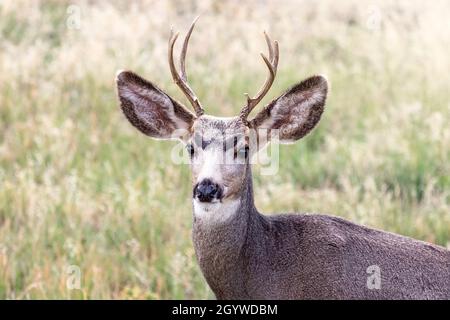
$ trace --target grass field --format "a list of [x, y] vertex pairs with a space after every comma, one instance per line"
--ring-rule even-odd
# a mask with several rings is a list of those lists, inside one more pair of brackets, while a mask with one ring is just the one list
[[209, 113], [225, 116], [236, 114], [244, 102], [243, 92], [256, 92], [267, 71], [257, 53], [265, 50], [264, 29], [280, 42], [281, 56], [278, 77], [265, 102], [307, 76], [318, 73], [326, 74], [331, 84], [327, 108], [320, 124], [310, 135], [295, 145], [281, 146], [280, 172], [275, 176], [263, 176], [254, 168], [256, 205], [263, 212], [285, 212], [300, 211], [330, 213], [363, 224], [450, 247], [450, 26], [450, 3], [444, 0], [427, 3], [423, 1], [343, 1], [176, 1], [31, 1], [1, 0], [0, 5], [0, 298], [17, 299], [91, 298], [188, 299], [213, 297], [198, 268], [191, 240], [190, 172], [188, 166], [170, 163], [170, 151], [174, 143], [150, 140], [130, 126], [119, 110], [115, 94], [114, 76], [117, 69], [131, 69], [158, 84], [173, 96], [186, 101], [171, 80], [166, 55], [170, 25], [183, 32], [196, 14], [202, 14], [189, 47], [188, 71], [191, 83]]

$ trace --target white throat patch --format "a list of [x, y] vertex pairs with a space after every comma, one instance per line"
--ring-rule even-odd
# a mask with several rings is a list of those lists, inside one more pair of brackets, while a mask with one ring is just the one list
[[222, 224], [228, 221], [233, 218], [236, 213], [240, 203], [240, 200], [226, 200], [222, 202], [206, 203], [201, 202], [193, 198], [193, 209], [195, 217], [201, 221], [208, 224]]

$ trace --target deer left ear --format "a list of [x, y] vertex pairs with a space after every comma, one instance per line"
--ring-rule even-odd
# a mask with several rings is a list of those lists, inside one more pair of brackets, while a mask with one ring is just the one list
[[249, 127], [257, 130], [264, 129], [270, 131], [269, 137], [273, 139], [278, 139], [282, 143], [286, 143], [293, 142], [303, 137], [311, 131], [319, 121], [324, 109], [328, 88], [327, 79], [322, 76], [312, 76], [296, 85], [266, 106], [256, 117], [249, 122]]

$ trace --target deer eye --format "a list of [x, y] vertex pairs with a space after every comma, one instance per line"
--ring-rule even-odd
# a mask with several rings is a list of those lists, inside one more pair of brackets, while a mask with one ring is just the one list
[[243, 147], [238, 150], [237, 155], [241, 158], [247, 158], [249, 154], [249, 146], [245, 146]]
[[191, 144], [187, 144], [186, 147], [186, 149], [191, 158], [194, 156], [195, 152], [194, 146]]

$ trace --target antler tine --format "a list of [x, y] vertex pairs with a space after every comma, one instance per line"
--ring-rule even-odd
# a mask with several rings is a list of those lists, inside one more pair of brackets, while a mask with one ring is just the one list
[[184, 81], [187, 81], [187, 75], [185, 69], [185, 61], [189, 40], [192, 32], [198, 19], [199, 19], [199, 16], [197, 16], [192, 23], [187, 33], [183, 43], [182, 52], [180, 57], [180, 61], [181, 77]]
[[172, 28], [170, 32], [168, 51], [168, 57], [169, 65], [173, 80], [176, 82], [177, 82], [178, 76], [178, 74], [174, 63], [173, 52], [174, 45], [177, 39], [179, 34], [178, 32], [174, 34], [174, 32]]
[[265, 31], [264, 30], [264, 35], [266, 43], [269, 49], [269, 58], [271, 62], [273, 58], [273, 47], [271, 41], [271, 40]]
[[276, 76], [277, 69], [279, 58], [279, 47], [277, 41], [272, 41], [265, 31], [264, 33], [265, 39], [268, 47], [269, 53], [269, 59], [262, 53], [261, 54], [262, 58], [266, 65], [269, 71], [269, 74], [265, 82], [254, 98], [250, 98], [249, 94], [245, 93], [247, 100], [247, 105], [241, 110], [240, 117], [243, 122], [247, 123], [247, 118], [250, 113], [254, 108], [263, 98], [269, 90]]
[[172, 28], [170, 34], [168, 50], [168, 55], [169, 65], [173, 80], [178, 85], [181, 90], [186, 96], [190, 102], [194, 109], [197, 116], [200, 116], [205, 113], [198, 99], [191, 88], [189, 86], [187, 82], [187, 77], [185, 69], [185, 60], [189, 39], [198, 18], [198, 16], [193, 22], [184, 40], [183, 47], [180, 58], [180, 62], [181, 76], [178, 72], [175, 66], [173, 54], [174, 48], [175, 43], [178, 37], [179, 33], [174, 34]]

